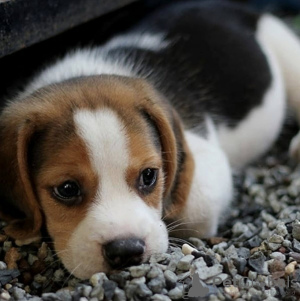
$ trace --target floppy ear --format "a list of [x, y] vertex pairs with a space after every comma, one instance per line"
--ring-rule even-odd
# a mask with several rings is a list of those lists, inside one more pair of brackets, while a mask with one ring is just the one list
[[150, 117], [156, 127], [159, 134], [162, 148], [162, 153], [164, 165], [165, 182], [164, 201], [164, 214], [170, 219], [177, 216], [184, 211], [190, 190], [194, 171], [194, 160], [185, 139], [182, 123], [177, 113], [174, 109], [164, 97], [155, 91], [149, 84], [140, 81], [139, 83], [147, 96], [142, 102], [143, 106], [142, 110]]
[[33, 240], [39, 237], [42, 224], [42, 215], [34, 191], [29, 171], [28, 160], [28, 150], [30, 142], [36, 130], [36, 123], [33, 118], [23, 120], [16, 114], [15, 118], [10, 114], [3, 113], [0, 123], [0, 137], [1, 141], [0, 152], [0, 189], [1, 193], [0, 206], [0, 217], [9, 223], [4, 229], [7, 234], [15, 239], [23, 242]]
[[[163, 167], [165, 179], [165, 183], [164, 198], [166, 198], [170, 193], [172, 189], [176, 175], [178, 159], [177, 148], [177, 143], [176, 138], [173, 127], [173, 114], [172, 109], [169, 104], [164, 102], [160, 95], [157, 95], [155, 91], [151, 88], [146, 86], [149, 98], [144, 98], [142, 102], [142, 107], [140, 109], [153, 123], [159, 135], [163, 160]], [[151, 89], [149, 92], [149, 88]]]

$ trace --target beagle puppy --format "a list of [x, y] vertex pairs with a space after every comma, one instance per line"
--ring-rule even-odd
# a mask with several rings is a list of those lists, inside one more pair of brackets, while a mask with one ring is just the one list
[[[40, 237], [41, 230], [44, 226], [53, 240], [55, 250], [67, 269], [82, 280], [99, 271], [106, 272], [146, 261], [152, 253], [166, 252], [168, 245], [168, 232], [166, 224], [181, 222], [181, 227], [170, 235], [204, 237], [214, 235], [223, 212], [232, 198], [232, 169], [239, 168], [266, 152], [278, 135], [283, 123], [287, 103], [300, 115], [300, 43], [294, 34], [278, 19], [269, 15], [259, 15], [240, 6], [222, 1], [188, 2], [162, 7], [128, 32], [115, 37], [100, 47], [75, 50], [40, 72], [16, 98], [7, 102], [0, 119], [0, 170], [1, 216], [7, 221], [6, 232], [20, 244], [29, 243]], [[291, 141], [290, 153], [299, 157], [300, 133]]]

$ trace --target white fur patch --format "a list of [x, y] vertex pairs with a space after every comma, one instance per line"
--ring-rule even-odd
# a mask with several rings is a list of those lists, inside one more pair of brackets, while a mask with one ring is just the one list
[[36, 76], [21, 96], [23, 97], [42, 87], [52, 84], [61, 82], [72, 78], [84, 76], [99, 75], [103, 74], [125, 76], [136, 76], [139, 67], [139, 63], [131, 62], [129, 55], [121, 55], [117, 58], [113, 59], [107, 55], [108, 51], [120, 47], [128, 47], [146, 49], [154, 51], [158, 51], [168, 46], [168, 42], [164, 40], [164, 34], [146, 34], [130, 34], [118, 36], [113, 38], [104, 45], [100, 47], [82, 49], [78, 49], [67, 54], [64, 58], [59, 60], [58, 62], [48, 67]]
[[262, 104], [258, 107], [254, 108], [239, 124], [238, 126], [232, 129], [226, 126], [220, 126], [218, 129], [218, 133], [220, 144], [222, 148], [228, 156], [231, 166], [235, 168], [241, 168], [267, 151], [277, 137], [282, 126], [285, 114], [286, 103], [285, 98], [285, 89], [281, 72], [278, 62], [272, 51], [270, 49], [261, 39], [260, 33], [258, 31], [257, 39], [267, 58], [272, 76], [272, 81], [270, 86], [263, 97]]
[[[292, 108], [299, 123], [300, 119], [300, 87], [299, 83], [300, 73], [300, 41], [298, 36], [292, 32], [292, 30], [276, 17], [269, 15], [264, 15], [260, 20], [258, 24], [258, 36], [259, 40], [269, 47], [274, 54], [279, 63], [283, 75], [288, 96], [288, 103]], [[291, 156], [300, 161], [300, 131], [292, 140], [289, 151]]]
[[188, 199], [187, 204], [182, 214], [183, 222], [187, 222], [187, 233], [191, 236], [207, 237], [215, 234], [223, 212], [227, 207], [232, 198], [232, 180], [230, 167], [225, 154], [217, 145], [204, 139], [186, 130], [185, 137], [188, 145], [192, 153], [195, 164], [195, 170], [190, 193]]
[[110, 49], [114, 48], [130, 46], [137, 48], [145, 49], [153, 51], [158, 51], [168, 46], [169, 42], [168, 41], [164, 41], [164, 35], [162, 34], [151, 34], [147, 33], [141, 34], [142, 33], [136, 34], [131, 34], [117, 36], [110, 40], [104, 47]]
[[117, 116], [112, 110], [104, 109], [105, 110], [92, 111], [82, 110], [77, 112], [74, 117], [75, 122], [78, 133], [86, 143], [93, 166], [99, 177], [99, 185], [96, 197], [85, 218], [74, 231], [68, 244], [69, 252], [61, 258], [66, 266], [71, 272], [80, 261], [83, 265], [74, 271], [75, 276], [82, 278], [90, 277], [93, 273], [101, 271], [108, 271], [109, 269], [103, 257], [101, 246], [115, 239], [130, 237], [136, 237], [144, 240], [146, 244], [145, 259], [154, 252], [165, 252], [168, 245], [168, 238], [166, 228], [161, 219], [161, 211], [150, 207], [127, 185], [125, 174], [129, 164], [128, 138], [125, 127]]

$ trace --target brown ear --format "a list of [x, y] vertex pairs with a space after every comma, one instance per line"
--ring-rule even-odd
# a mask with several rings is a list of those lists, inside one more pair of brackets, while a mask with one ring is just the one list
[[15, 118], [4, 114], [3, 113], [0, 128], [0, 136], [2, 144], [0, 148], [0, 183], [1, 197], [0, 204], [1, 218], [7, 221], [8, 225], [4, 229], [7, 234], [15, 239], [23, 241], [27, 241], [40, 236], [40, 231], [42, 224], [42, 217], [38, 202], [34, 192], [30, 176], [28, 162], [28, 150], [30, 141], [36, 129], [34, 119], [18, 120], [17, 113]]
[[162, 146], [163, 167], [165, 178], [165, 183], [164, 198], [166, 198], [170, 193], [172, 189], [176, 175], [178, 162], [177, 145], [176, 138], [173, 127], [173, 113], [172, 109], [169, 105], [160, 95], [156, 95], [155, 91], [148, 91], [148, 95], [151, 93], [150, 97], [143, 100], [141, 109], [152, 121], [156, 128], [160, 138], [161, 148]]

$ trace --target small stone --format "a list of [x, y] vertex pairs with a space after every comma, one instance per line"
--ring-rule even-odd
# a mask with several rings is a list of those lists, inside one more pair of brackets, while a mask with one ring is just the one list
[[34, 255], [30, 254], [28, 256], [28, 263], [32, 266], [34, 262], [38, 260], [38, 257]]
[[283, 261], [285, 261], [286, 257], [285, 255], [280, 252], [274, 252], [270, 254], [270, 257], [273, 259], [277, 259]]
[[270, 273], [274, 274], [273, 273], [275, 272], [284, 271], [286, 266], [286, 264], [282, 261], [276, 258], [274, 259], [273, 259], [271, 263], [269, 265], [269, 269]]
[[115, 290], [117, 286], [117, 285], [114, 281], [108, 280], [104, 280], [103, 285], [104, 292], [104, 296], [105, 296], [107, 300], [111, 300], [114, 294]]
[[38, 251], [38, 256], [37, 254], [38, 259], [43, 260], [47, 257], [48, 253], [48, 247], [46, 243], [44, 241]]
[[239, 289], [240, 288], [233, 286], [235, 285], [231, 285], [229, 286], [225, 286], [224, 291], [230, 296], [234, 299], [238, 298], [240, 296]]
[[165, 280], [164, 278], [157, 277], [152, 279], [148, 282], [148, 287], [150, 288], [153, 293], [161, 293], [162, 290], [165, 286], [166, 285]]
[[[153, 294], [149, 288], [148, 288], [146, 284], [141, 284], [137, 285], [137, 287], [135, 291], [135, 295], [141, 299], [147, 299], [147, 297], [149, 297], [153, 295]], [[153, 278], [151, 281], [154, 280]]]
[[114, 298], [113, 296], [113, 301], [126, 301], [126, 295], [124, 291], [124, 290], [121, 289], [117, 287], [115, 291]]
[[294, 273], [296, 265], [297, 265], [297, 262], [295, 261], [293, 261], [289, 263], [285, 268], [285, 272], [287, 276], [288, 276]]
[[169, 270], [166, 270], [164, 273], [165, 278], [166, 282], [166, 285], [168, 289], [173, 289], [176, 285], [176, 281], [177, 283], [178, 278], [176, 274]]
[[248, 278], [251, 280], [255, 280], [257, 277], [257, 272], [256, 272], [249, 270], [248, 274]]
[[103, 285], [98, 285], [96, 286], [95, 286], [90, 294], [90, 297], [93, 297], [91, 298], [95, 297], [99, 300], [103, 300], [104, 298], [104, 290], [102, 286]]
[[90, 283], [95, 287], [95, 286], [102, 285], [102, 284], [104, 280], [108, 280], [107, 275], [106, 277], [105, 273], [97, 273], [93, 275], [92, 275], [90, 279]]
[[250, 256], [249, 260], [248, 261], [249, 264], [257, 273], [262, 274], [263, 274], [264, 265], [265, 259], [265, 257], [262, 252], [259, 251]]
[[193, 251], [197, 251], [198, 250], [194, 248], [187, 244], [183, 244], [182, 248], [182, 252], [184, 255], [188, 255], [192, 254]]
[[129, 282], [132, 284], [137, 284], [146, 283], [146, 279], [143, 275], [143, 277], [134, 278]]
[[26, 292], [24, 290], [17, 287], [14, 287], [12, 290], [12, 294], [14, 298], [18, 300], [24, 298]]
[[192, 255], [187, 255], [180, 259], [180, 260], [177, 265], [177, 267], [178, 269], [183, 271], [187, 271], [189, 270], [191, 266], [191, 262], [193, 261], [195, 257]]
[[289, 254], [290, 256], [291, 257], [296, 261], [299, 263], [300, 263], [300, 253], [292, 252]]
[[228, 240], [228, 239], [221, 237], [210, 237], [212, 238], [208, 238], [207, 241], [210, 246], [213, 246], [219, 244], [223, 242], [227, 242]]
[[222, 273], [223, 269], [223, 266], [220, 264], [216, 264], [211, 267], [207, 267], [207, 266], [203, 258], [201, 257], [200, 257], [193, 262], [192, 269], [192, 274], [197, 271], [198, 275], [201, 280], [205, 280], [212, 277], [216, 276]]
[[20, 275], [20, 271], [16, 269], [14, 270], [0, 270], [0, 282], [3, 286], [4, 285], [8, 283]]
[[168, 296], [161, 294], [157, 294], [153, 295], [150, 299], [154, 301], [171, 301], [171, 300]]
[[273, 234], [268, 240], [268, 242], [272, 243], [281, 244], [284, 240], [285, 239], [281, 236], [276, 234]]
[[158, 253], [151, 255], [150, 259], [150, 263], [159, 263], [170, 259], [170, 254], [164, 253]]
[[243, 273], [245, 270], [247, 264], [247, 260], [244, 258], [237, 257], [232, 259], [235, 266], [236, 267], [239, 274], [243, 274]]
[[111, 275], [110, 278], [110, 279], [114, 281], [122, 288], [124, 288], [127, 280], [130, 278], [130, 273], [127, 271], [122, 271], [116, 274]]
[[7, 269], [7, 266], [5, 262], [1, 261], [0, 262], [0, 270], [4, 270]]
[[[56, 292], [57, 297], [61, 299], [61, 301], [72, 301], [72, 296], [70, 290], [68, 288], [64, 288], [59, 290]], [[31, 301], [31, 299], [29, 300]]]
[[285, 237], [288, 233], [287, 228], [283, 222], [279, 222], [281, 223], [278, 223], [275, 230], [277, 234], [283, 237]]
[[140, 277], [144, 276], [149, 272], [150, 268], [151, 267], [147, 264], [143, 264], [138, 266], [133, 266], [129, 268], [130, 274], [131, 272], [132, 277]]
[[10, 300], [11, 298], [10, 294], [6, 291], [3, 291], [0, 295], [0, 300]]
[[148, 278], [152, 279], [158, 277], [163, 278], [163, 272], [157, 265], [153, 265], [147, 275], [147, 279]]
[[84, 285], [83, 288], [82, 292], [84, 296], [88, 298], [89, 297], [92, 290], [92, 287], [87, 285]]
[[65, 275], [63, 270], [61, 269], [59, 269], [55, 271], [53, 275], [53, 281], [55, 282], [59, 282], [63, 281]]
[[298, 252], [299, 254], [300, 252], [300, 242], [298, 240], [294, 239], [293, 240], [293, 247], [294, 251]]
[[241, 247], [237, 249], [237, 252], [238, 256], [243, 258], [248, 259], [250, 256], [250, 251], [249, 249], [244, 247]]
[[9, 269], [16, 269], [18, 268], [17, 263], [17, 261], [21, 259], [22, 256], [21, 255], [18, 249], [14, 247], [12, 247], [7, 251], [5, 255], [4, 260], [6, 262], [8, 270]]
[[10, 241], [5, 241], [3, 244], [3, 248], [4, 252], [7, 252], [12, 246], [12, 242]]
[[38, 282], [36, 283], [41, 283], [41, 284], [45, 282], [46, 282], [47, 278], [47, 277], [40, 275], [42, 274], [38, 274], [34, 276], [34, 281]]
[[300, 240], [300, 223], [299, 221], [295, 221], [293, 224], [292, 234], [295, 239]]
[[168, 292], [169, 297], [173, 300], [180, 300], [183, 296], [183, 289], [180, 287], [178, 286]]

